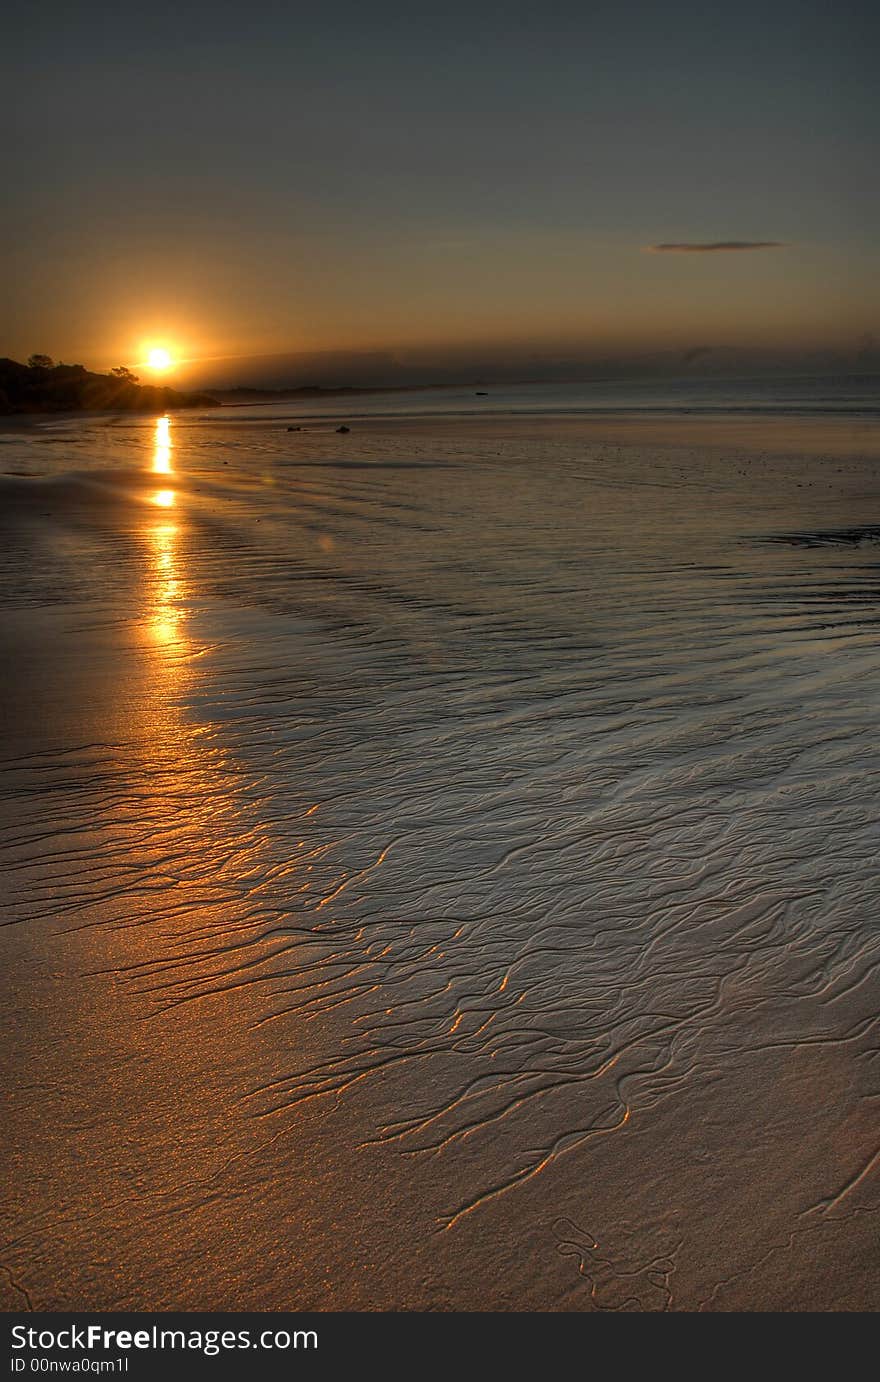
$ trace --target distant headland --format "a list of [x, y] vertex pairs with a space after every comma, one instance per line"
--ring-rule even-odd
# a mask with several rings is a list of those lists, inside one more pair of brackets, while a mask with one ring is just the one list
[[0, 358], [0, 415], [47, 413], [122, 411], [129, 412], [147, 412], [178, 408], [219, 406], [218, 399], [206, 393], [182, 392], [163, 385], [142, 385], [135, 374], [122, 365], [106, 374], [90, 372], [81, 365], [55, 363], [49, 356], [33, 355], [26, 365], [8, 358]]

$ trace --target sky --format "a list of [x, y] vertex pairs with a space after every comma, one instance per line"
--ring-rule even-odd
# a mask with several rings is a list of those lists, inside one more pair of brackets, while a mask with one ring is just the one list
[[189, 1], [115, 4], [43, 0], [7, 18], [0, 59], [5, 209], [0, 228], [0, 354], [23, 358], [36, 351], [96, 368], [142, 365], [150, 345], [168, 346], [181, 383], [397, 381], [495, 369], [527, 376], [714, 362], [873, 359], [880, 330], [877, 149], [880, 118], [873, 64], [880, 36], [877, 7], [860, 0], [741, 0], [737, 3], [479, 3], [418, 4]]

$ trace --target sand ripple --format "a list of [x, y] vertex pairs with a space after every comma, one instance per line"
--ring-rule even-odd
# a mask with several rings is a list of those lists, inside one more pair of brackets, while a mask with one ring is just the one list
[[[865, 466], [554, 444], [372, 441], [340, 459], [336, 439], [252, 433], [219, 445], [193, 427], [170, 521], [109, 454], [104, 474], [49, 517], [28, 488], [6, 565], [8, 618], [26, 653], [28, 610], [94, 659], [94, 713], [31, 724], [20, 745], [4, 740], [5, 924], [61, 948], [68, 980], [112, 992], [140, 1041], [208, 1043], [219, 1028], [236, 1033], [221, 1062], [225, 1123], [211, 1164], [185, 1181], [202, 1204], [208, 1182], [234, 1196], [246, 1136], [258, 1138], [261, 1193], [277, 1197], [311, 1110], [346, 1133], [345, 1176], [413, 1186], [406, 1235], [440, 1244], [454, 1303], [475, 1302], [499, 1236], [505, 1259], [540, 1241], [548, 1305], [605, 1309], [726, 1308], [731, 1305], [828, 1303], [821, 1260], [878, 1206], [876, 1135], [871, 1132], [880, 940], [876, 865], [878, 614], [877, 528], [856, 522], [868, 478]], [[386, 1304], [405, 1298], [406, 1265], [428, 1250], [398, 1246], [377, 1295]], [[522, 1269], [509, 1266], [489, 1298], [529, 1306]]]

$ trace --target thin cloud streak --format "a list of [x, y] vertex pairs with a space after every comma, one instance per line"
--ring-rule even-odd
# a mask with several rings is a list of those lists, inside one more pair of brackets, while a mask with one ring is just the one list
[[787, 242], [767, 241], [731, 241], [712, 242], [666, 242], [645, 247], [644, 252], [649, 253], [707, 253], [752, 251], [787, 247]]

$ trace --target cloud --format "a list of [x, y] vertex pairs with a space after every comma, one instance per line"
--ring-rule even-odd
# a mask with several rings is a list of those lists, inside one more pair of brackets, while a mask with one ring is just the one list
[[786, 248], [786, 242], [768, 241], [731, 241], [701, 242], [665, 242], [645, 247], [646, 253], [706, 253], [752, 251], [766, 249]]
[[710, 345], [697, 345], [683, 352], [681, 359], [683, 364], [688, 365], [694, 362], [712, 351], [714, 347]]

